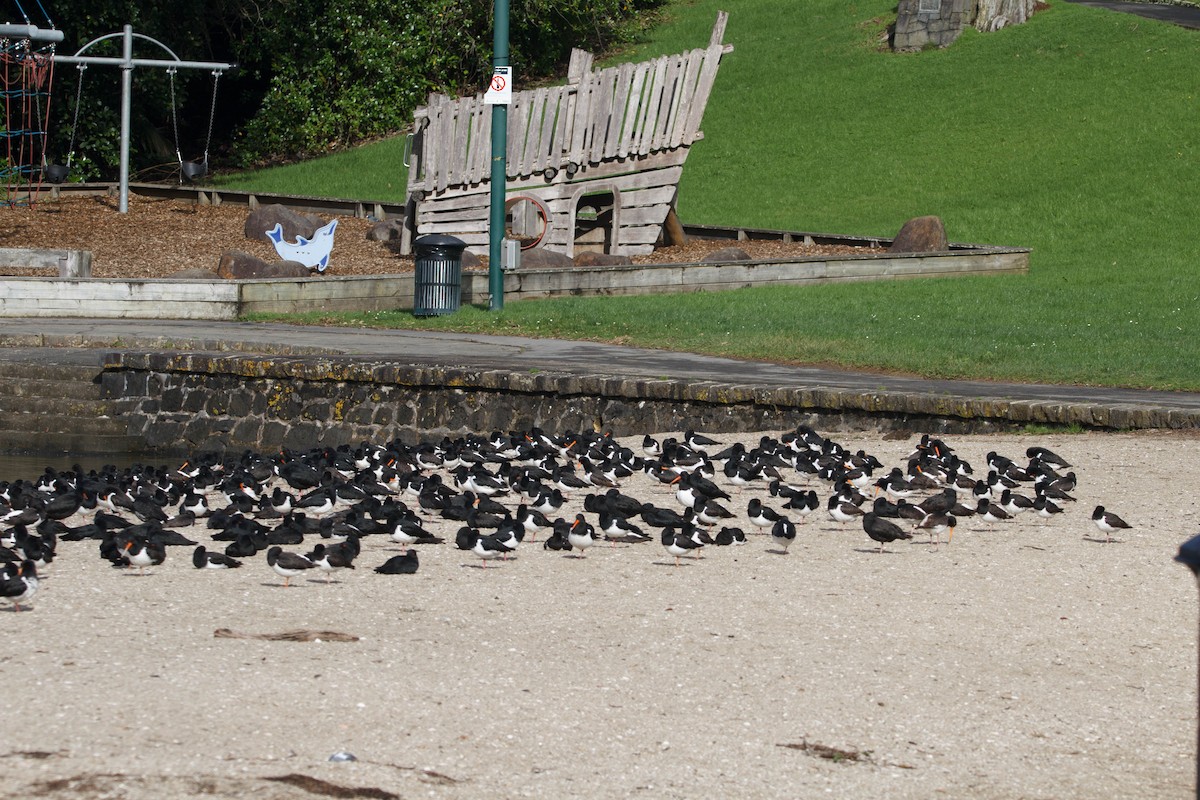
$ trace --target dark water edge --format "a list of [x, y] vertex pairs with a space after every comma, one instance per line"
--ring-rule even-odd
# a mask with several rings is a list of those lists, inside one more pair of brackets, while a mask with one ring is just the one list
[[48, 466], [56, 471], [71, 470], [77, 465], [85, 471], [98, 470], [107, 465], [111, 465], [121, 469], [137, 464], [150, 464], [156, 466], [178, 466], [182, 459], [151, 453], [121, 453], [117, 455], [56, 453], [39, 455], [21, 454], [0, 454], [0, 481], [31, 480], [40, 477]]

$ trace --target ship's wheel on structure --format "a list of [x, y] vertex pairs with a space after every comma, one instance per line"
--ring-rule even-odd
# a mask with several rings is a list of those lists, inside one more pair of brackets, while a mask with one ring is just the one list
[[6, 191], [0, 201], [9, 206], [34, 204], [40, 192], [46, 158], [47, 128], [50, 110], [55, 44], [63, 39], [63, 32], [55, 30], [39, 0], [35, 0], [46, 19], [47, 28], [40, 28], [32, 22], [18, 1], [17, 6], [26, 24], [0, 24], [0, 96], [3, 100], [4, 128], [0, 133], [0, 146], [3, 150], [3, 182]]

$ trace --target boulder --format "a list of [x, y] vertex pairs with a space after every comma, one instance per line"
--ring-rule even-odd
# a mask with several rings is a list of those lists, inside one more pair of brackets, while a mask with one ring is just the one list
[[632, 260], [629, 256], [589, 251], [585, 251], [576, 255], [574, 259], [575, 266], [580, 267], [623, 266], [632, 264]]
[[267, 262], [246, 252], [234, 250], [230, 250], [222, 253], [217, 272], [218, 276], [225, 279], [309, 278], [314, 273], [308, 267], [298, 262], [292, 261]]
[[404, 221], [401, 219], [393, 219], [379, 222], [373, 225], [368, 231], [366, 238], [371, 241], [387, 242], [400, 240], [404, 229]]
[[483, 263], [482, 259], [477, 255], [468, 250], [464, 250], [462, 254], [461, 261], [462, 269], [479, 269]]
[[252, 240], [272, 243], [266, 233], [274, 228], [277, 223], [281, 225], [284, 240], [293, 242], [302, 236], [311, 240], [315, 231], [326, 223], [318, 216], [298, 213], [280, 204], [270, 204], [257, 207], [249, 213], [244, 229], [245, 237]]
[[943, 223], [938, 216], [929, 215], [910, 219], [902, 227], [888, 250], [894, 253], [912, 253], [941, 252], [949, 249], [948, 243]]
[[223, 279], [241, 279], [258, 277], [262, 270], [267, 266], [267, 262], [246, 252], [237, 250], [228, 250], [223, 252], [218, 263], [217, 274]]
[[751, 256], [745, 251], [737, 247], [728, 247], [710, 252], [701, 259], [701, 263], [713, 263], [726, 262], [747, 261], [751, 260]]
[[521, 255], [521, 269], [571, 269], [574, 265], [573, 260], [562, 253], [542, 247], [538, 247], [530, 250], [523, 251]]

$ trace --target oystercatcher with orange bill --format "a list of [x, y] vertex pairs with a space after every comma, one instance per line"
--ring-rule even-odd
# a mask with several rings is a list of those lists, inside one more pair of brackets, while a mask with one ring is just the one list
[[587, 522], [583, 514], [577, 514], [567, 533], [567, 539], [572, 548], [579, 551], [579, 557], [583, 558], [586, 549], [598, 543], [599, 539], [593, 526]]
[[30, 601], [40, 586], [36, 566], [31, 560], [26, 560], [19, 563], [9, 562], [0, 571], [0, 595], [13, 604], [15, 612], [21, 612], [21, 603]]
[[941, 512], [928, 514], [916, 527], [930, 532], [930, 543], [936, 547], [940, 545], [941, 534], [948, 531], [948, 545], [952, 542], [953, 535], [957, 520], [953, 515]]
[[121, 555], [129, 566], [138, 568], [139, 574], [144, 574], [145, 567], [161, 565], [165, 561], [166, 551], [163, 544], [152, 537], [144, 537], [137, 535], [128, 535], [121, 544]]

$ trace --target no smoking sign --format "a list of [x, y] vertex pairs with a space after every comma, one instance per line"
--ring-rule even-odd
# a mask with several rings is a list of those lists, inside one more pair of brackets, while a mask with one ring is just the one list
[[484, 102], [488, 104], [500, 104], [507, 105], [512, 103], [512, 71], [510, 66], [496, 66], [484, 97]]

